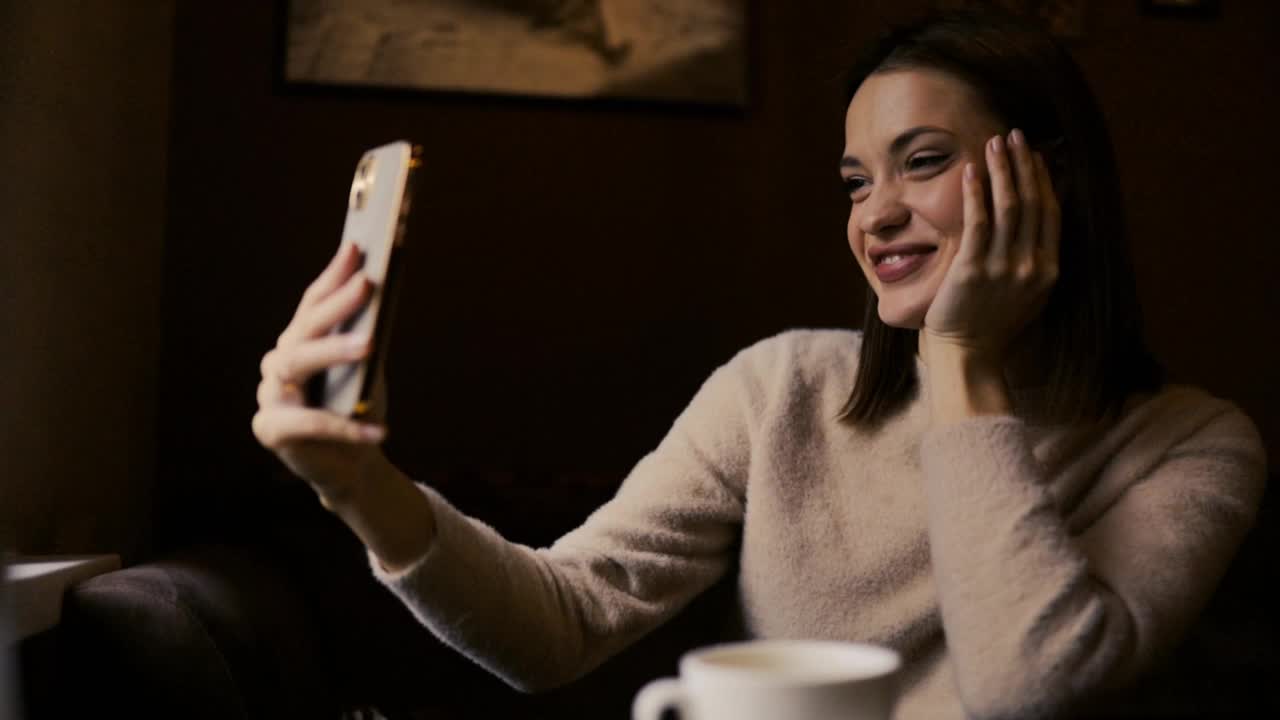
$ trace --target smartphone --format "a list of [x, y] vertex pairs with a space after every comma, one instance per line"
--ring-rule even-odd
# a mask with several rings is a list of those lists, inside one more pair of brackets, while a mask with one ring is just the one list
[[324, 375], [320, 404], [335, 413], [358, 419], [375, 419], [380, 409], [373, 407], [383, 375], [381, 366], [386, 360], [396, 296], [402, 280], [404, 246], [415, 172], [421, 164], [421, 147], [406, 141], [398, 141], [365, 151], [357, 164], [351, 185], [341, 243], [356, 245], [361, 259], [360, 271], [368, 277], [372, 288], [367, 302], [352, 316], [334, 329], [334, 333], [361, 333], [373, 339], [371, 353], [362, 361], [330, 367]]

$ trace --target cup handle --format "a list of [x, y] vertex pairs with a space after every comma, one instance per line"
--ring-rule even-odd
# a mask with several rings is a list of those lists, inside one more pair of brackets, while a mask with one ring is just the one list
[[680, 680], [676, 678], [662, 678], [650, 682], [639, 691], [632, 705], [632, 720], [660, 720], [662, 712], [669, 708], [675, 709], [683, 719], [686, 715], [685, 708], [686, 697], [684, 688]]

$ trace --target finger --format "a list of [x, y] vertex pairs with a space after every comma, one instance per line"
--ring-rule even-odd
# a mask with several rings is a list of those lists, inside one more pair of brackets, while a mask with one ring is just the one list
[[295, 382], [283, 382], [274, 375], [264, 375], [258, 386], [257, 393], [257, 401], [260, 407], [283, 404], [292, 405], [301, 405], [305, 403], [305, 394], [300, 384]]
[[1056, 282], [1059, 270], [1059, 253], [1061, 233], [1061, 210], [1047, 165], [1042, 155], [1035, 154], [1035, 168], [1041, 195], [1040, 241], [1038, 246], [1039, 264], [1047, 285], [1051, 285]]
[[355, 273], [338, 289], [309, 307], [299, 309], [290, 323], [278, 340], [278, 345], [283, 346], [322, 336], [328, 333], [337, 325], [359, 310], [368, 299], [371, 292], [370, 283], [364, 273]]
[[987, 164], [990, 172], [992, 193], [992, 214], [990, 247], [986, 255], [988, 269], [1000, 273], [1009, 266], [1009, 256], [1013, 235], [1017, 231], [1020, 208], [1015, 184], [1004, 137], [997, 135], [987, 143]]
[[378, 444], [386, 437], [385, 426], [354, 421], [324, 410], [294, 406], [271, 406], [259, 410], [254, 416], [251, 424], [255, 436], [264, 447], [274, 451], [282, 450], [299, 443], [317, 441], [328, 441], [358, 444]]
[[323, 299], [343, 285], [360, 265], [360, 252], [356, 245], [348, 242], [340, 244], [339, 248], [326, 267], [307, 288], [304, 292], [299, 305], [299, 309], [310, 306]]
[[1019, 203], [1018, 227], [1012, 236], [1011, 259], [1015, 267], [1022, 268], [1029, 272], [1034, 269], [1034, 265], [1041, 227], [1040, 220], [1040, 196], [1039, 181], [1032, 152], [1026, 143], [1023, 133], [1018, 129], [1014, 129], [1009, 135], [1009, 153], [1011, 157]]
[[335, 334], [280, 347], [268, 353], [263, 360], [261, 370], [264, 379], [273, 378], [282, 385], [293, 384], [300, 385], [315, 373], [336, 365], [353, 362], [367, 356], [371, 346], [368, 336], [353, 334]]
[[976, 165], [968, 162], [963, 169], [962, 188], [964, 227], [961, 240], [961, 246], [952, 263], [975, 263], [985, 256], [990, 240], [990, 223], [984, 195], [983, 183], [978, 177]]

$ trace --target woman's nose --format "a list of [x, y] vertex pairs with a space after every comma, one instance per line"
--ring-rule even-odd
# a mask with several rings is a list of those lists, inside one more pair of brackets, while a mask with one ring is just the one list
[[882, 235], [906, 223], [910, 216], [909, 208], [903, 203], [899, 190], [892, 184], [883, 184], [875, 188], [863, 202], [859, 226], [863, 233], [871, 235]]

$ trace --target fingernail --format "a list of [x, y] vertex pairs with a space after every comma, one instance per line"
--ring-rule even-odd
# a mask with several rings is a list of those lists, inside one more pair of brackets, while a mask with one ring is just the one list
[[386, 429], [381, 426], [366, 425], [361, 427], [360, 432], [365, 439], [372, 441], [382, 441], [386, 435]]
[[1022, 145], [1024, 141], [1024, 137], [1020, 129], [1014, 128], [1010, 134], [1009, 139], [1010, 145], [1018, 146]]
[[348, 338], [348, 342], [351, 349], [356, 350], [363, 350], [369, 345], [369, 335], [359, 334], [361, 335], [354, 335]]
[[997, 135], [990, 140], [990, 148], [993, 153], [1000, 153], [1003, 149], [1003, 139], [1001, 136]]
[[964, 170], [964, 179], [967, 181], [973, 181], [976, 177], [976, 169], [974, 163], [966, 163]]

